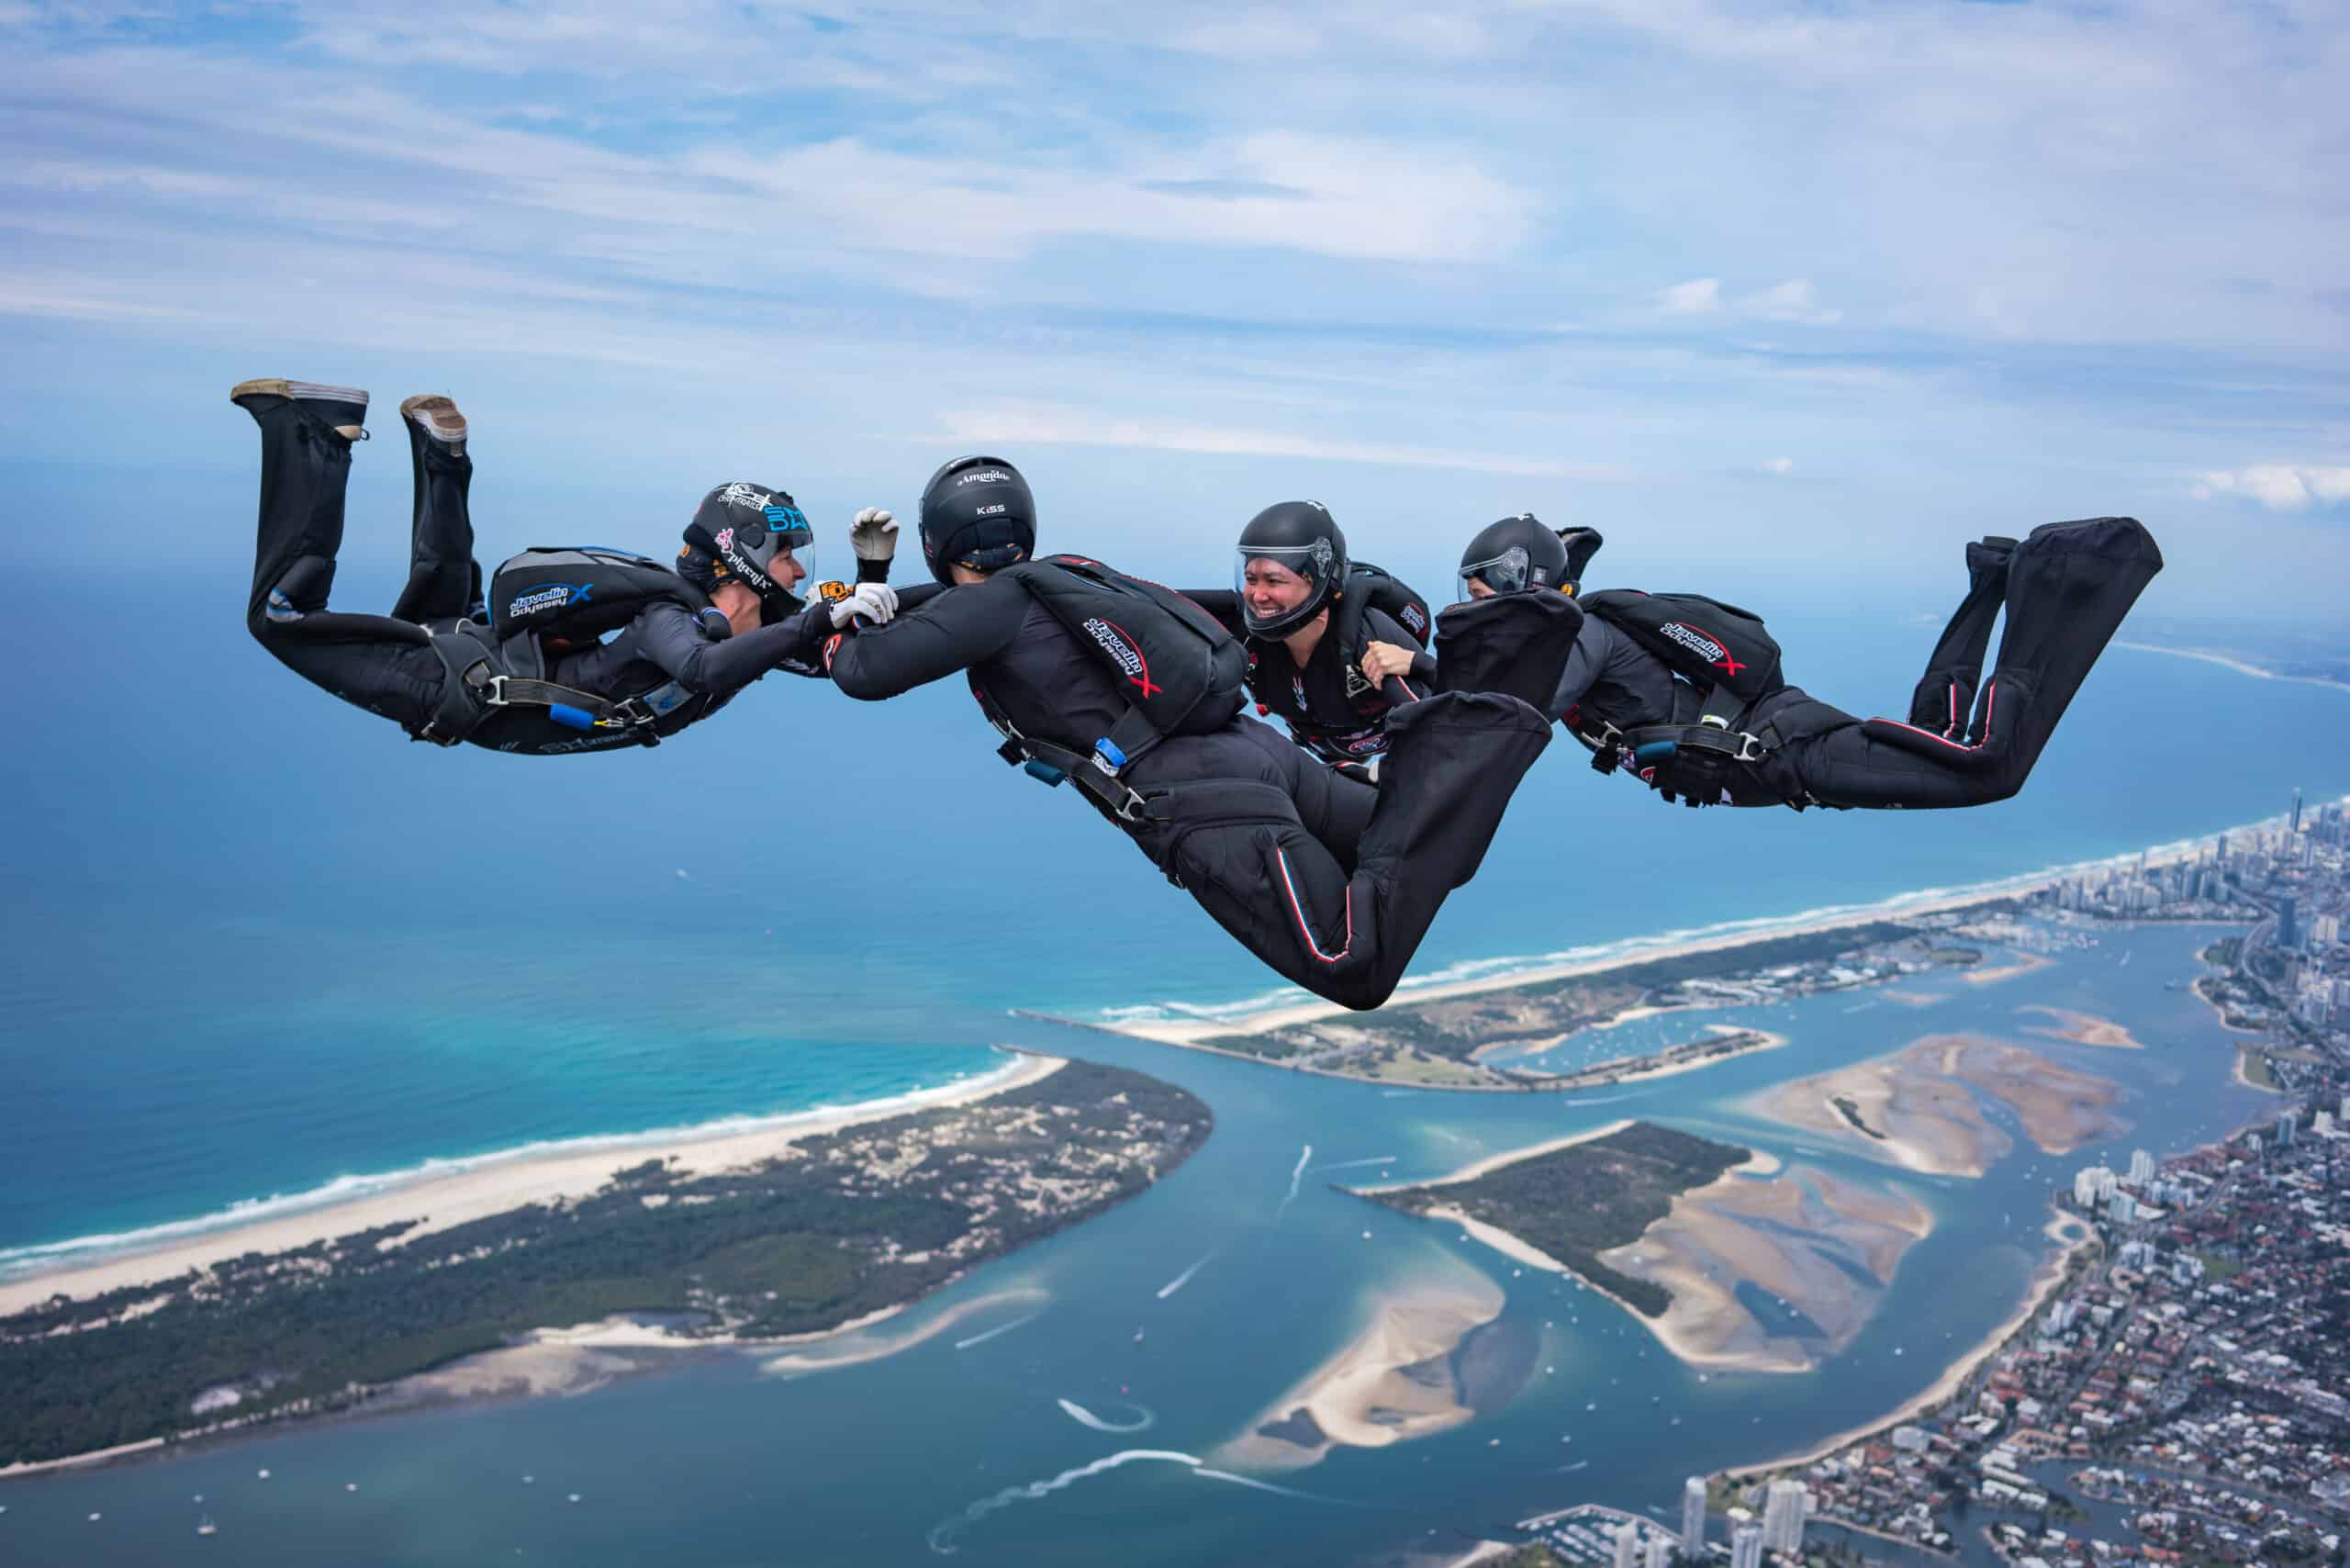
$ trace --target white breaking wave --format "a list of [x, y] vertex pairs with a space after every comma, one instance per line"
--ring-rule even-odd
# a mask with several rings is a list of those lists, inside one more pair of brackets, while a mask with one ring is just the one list
[[1155, 1415], [1145, 1406], [1122, 1401], [1141, 1414], [1139, 1420], [1123, 1423], [1110, 1421], [1073, 1401], [1064, 1397], [1057, 1399], [1058, 1405], [1076, 1421], [1094, 1430], [1111, 1434], [1128, 1434], [1148, 1429], [1155, 1425]]
[[967, 1350], [1005, 1334], [1034, 1321], [1043, 1315], [1041, 1311], [1032, 1313], [969, 1338], [955, 1341], [954, 1348], [958, 1350]]
[[1164, 1300], [1170, 1297], [1187, 1284], [1199, 1271], [1216, 1255], [1214, 1249], [1198, 1260], [1157, 1291], [1156, 1295], [1158, 1299]]
[[846, 1113], [862, 1116], [913, 1109], [1009, 1076], [1020, 1070], [1020, 1058], [1014, 1056], [982, 1074], [959, 1076], [946, 1083], [868, 1101], [820, 1105], [764, 1116], [740, 1115], [637, 1132], [543, 1140], [466, 1157], [428, 1159], [414, 1166], [379, 1173], [342, 1176], [308, 1190], [241, 1200], [211, 1214], [118, 1233], [100, 1234], [0, 1249], [0, 1280], [50, 1271], [116, 1253], [132, 1252], [261, 1220], [328, 1207], [430, 1181], [554, 1156], [614, 1151], [788, 1129]]

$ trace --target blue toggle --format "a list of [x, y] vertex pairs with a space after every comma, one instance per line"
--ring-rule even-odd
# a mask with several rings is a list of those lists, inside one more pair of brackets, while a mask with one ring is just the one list
[[1024, 763], [1024, 770], [1030, 776], [1052, 787], [1058, 787], [1065, 781], [1067, 775], [1064, 771], [1036, 760], [1030, 760]]
[[1109, 737], [1102, 737], [1095, 743], [1094, 751], [1109, 767], [1113, 772], [1124, 767], [1128, 760], [1126, 755]]
[[597, 722], [593, 714], [576, 707], [562, 704], [552, 704], [549, 710], [550, 717], [555, 722], [569, 727], [584, 731], [595, 729]]
[[1662, 760], [1673, 755], [1677, 749], [1677, 743], [1671, 741], [1662, 741], [1645, 745], [1636, 748], [1633, 754], [1636, 761], [1649, 763]]

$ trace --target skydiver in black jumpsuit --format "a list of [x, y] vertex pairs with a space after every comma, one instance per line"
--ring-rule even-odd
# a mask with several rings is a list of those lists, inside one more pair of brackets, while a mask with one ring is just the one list
[[1248, 661], [1248, 684], [1259, 713], [1284, 720], [1296, 742], [1336, 767], [1360, 766], [1375, 782], [1380, 759], [1387, 750], [1386, 715], [1397, 702], [1422, 700], [1435, 690], [1436, 662], [1425, 652], [1392, 682], [1370, 680], [1360, 666], [1361, 648], [1373, 642], [1418, 649], [1430, 630], [1423, 604], [1403, 603], [1398, 613], [1420, 619], [1410, 630], [1377, 605], [1344, 603], [1345, 598], [1366, 590], [1354, 577], [1344, 534], [1319, 501], [1291, 501], [1266, 508], [1245, 527], [1237, 547], [1235, 589], [1185, 591], [1244, 643]]
[[[1729, 722], [1753, 756], [1729, 764], [1718, 797], [1694, 803], [1940, 810], [2008, 800], [2020, 789], [2070, 700], [2162, 561], [2152, 536], [2132, 518], [2102, 518], [2043, 525], [2020, 543], [1995, 536], [1966, 547], [1969, 589], [1942, 633], [1915, 689], [1908, 721], [1857, 718], [1782, 683]], [[1698, 724], [1704, 694], [1633, 638], [1592, 610], [1549, 710], [1605, 759], [1611, 733], [1637, 742], [1639, 732]], [[1525, 517], [1494, 524], [1473, 540], [1462, 561], [1463, 591], [1480, 597], [1533, 587], [1512, 573], [1530, 562], [1559, 571], [1549, 531]], [[1647, 756], [1628, 743], [1618, 751], [1621, 768], [1660, 788], [1670, 788], [1672, 754]], [[1991, 677], [1976, 690], [1994, 622], [2004, 608], [2007, 624]]]
[[[1301, 986], [1349, 1008], [1372, 1008], [1389, 997], [1449, 891], [1472, 878], [1514, 789], [1549, 740], [1548, 719], [1534, 704], [1553, 689], [1581, 615], [1570, 599], [1457, 606], [1439, 620], [1445, 683], [1389, 716], [1390, 753], [1378, 789], [1338, 775], [1270, 727], [1239, 712], [1209, 734], [1168, 735], [1119, 776], [1133, 793], [1130, 819], [1094, 802], [1164, 872], [1272, 969]], [[1131, 710], [1106, 666], [1006, 567], [1033, 554], [1035, 510], [1024, 480], [1001, 459], [971, 456], [945, 465], [923, 491], [921, 529], [925, 559], [945, 588], [882, 627], [856, 628], [827, 649], [833, 678], [852, 698], [880, 700], [959, 672], [1017, 733], [1076, 754], [1091, 751]]]
[[[433, 634], [486, 622], [467, 500], [472, 468], [464, 420], [448, 398], [413, 397], [401, 406], [411, 449], [414, 490], [410, 577], [389, 617], [328, 610], [342, 531], [352, 446], [364, 437], [365, 391], [282, 379], [241, 383], [230, 395], [261, 427], [262, 466], [256, 566], [246, 621], [253, 638], [292, 670], [346, 700], [398, 722], [412, 737], [448, 740], [452, 716], [478, 715], [451, 695], [447, 663], [433, 648]], [[715, 601], [695, 612], [682, 601], [650, 603], [612, 637], [551, 656], [546, 677], [565, 688], [619, 702], [674, 686], [688, 700], [657, 728], [665, 735], [713, 711], [738, 690], [774, 667], [821, 678], [817, 648], [852, 613], [881, 618], [895, 603], [880, 587], [896, 525], [883, 513], [852, 530], [863, 577], [876, 578], [874, 593], [803, 608], [790, 591], [807, 574], [793, 551], [810, 539], [803, 517], [796, 529], [767, 530], [764, 503], [790, 500], [762, 487], [731, 484], [705, 497], [679, 558], [679, 576]], [[631, 737], [594, 735], [525, 748], [550, 752], [596, 749]], [[737, 543], [752, 528], [765, 534], [755, 549]]]

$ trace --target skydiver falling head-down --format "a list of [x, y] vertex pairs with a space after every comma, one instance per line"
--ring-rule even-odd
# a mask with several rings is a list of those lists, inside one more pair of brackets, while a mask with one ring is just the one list
[[[1260, 510], [1241, 532], [1236, 551], [1235, 588], [1185, 591], [1243, 643], [1248, 657], [1247, 684], [1260, 714], [1281, 718], [1297, 742], [1334, 766], [1364, 765], [1372, 778], [1387, 745], [1385, 718], [1392, 706], [1426, 698], [1434, 691], [1435, 661], [1422, 650], [1433, 629], [1427, 601], [1378, 566], [1351, 560], [1344, 534], [1326, 507], [1316, 501], [1288, 501]], [[1383, 679], [1367, 678], [1360, 660], [1372, 643], [1407, 648], [1416, 655]]]
[[655, 742], [705, 717], [771, 668], [820, 678], [819, 644], [856, 615], [885, 621], [895, 606], [885, 579], [896, 525], [886, 512], [862, 512], [850, 535], [859, 560], [860, 587], [807, 607], [796, 596], [812, 532], [787, 493], [741, 482], [720, 487], [705, 497], [688, 529], [678, 570], [643, 557], [600, 549], [526, 551], [499, 568], [485, 603], [483, 574], [473, 557], [467, 421], [447, 397], [412, 397], [401, 406], [411, 450], [414, 491], [409, 580], [388, 617], [329, 611], [353, 443], [364, 438], [365, 391], [271, 378], [244, 382], [230, 393], [262, 431], [262, 474], [256, 564], [246, 623], [253, 637], [289, 668], [346, 700], [395, 721], [414, 738], [554, 756]]
[[[1908, 721], [1854, 718], [1783, 682], [1777, 645], [1751, 612], [1697, 596], [1614, 590], [1581, 595], [1584, 625], [1549, 711], [1592, 749], [1597, 771], [1628, 771], [1664, 795], [1688, 803], [1924, 810], [1984, 804], [2018, 792], [2088, 671], [2163, 561], [2153, 539], [2135, 519], [2102, 518], [2042, 525], [2021, 542], [1995, 536], [1966, 547], [1969, 586], [1914, 689]], [[1569, 573], [1560, 541], [1528, 516], [1488, 527], [1462, 556], [1462, 591], [1483, 599], [1535, 589], [1545, 572]], [[1991, 677], [1976, 689], [1994, 622], [2004, 608], [2007, 624]]]
[[854, 628], [826, 647], [833, 679], [851, 697], [877, 700], [961, 671], [1005, 741], [1001, 755], [1050, 782], [1068, 781], [1237, 939], [1285, 978], [1348, 1008], [1375, 1007], [1392, 992], [1449, 891], [1472, 878], [1514, 789], [1548, 741], [1548, 720], [1537, 706], [1554, 689], [1582, 616], [1570, 599], [1555, 595], [1454, 607], [1438, 619], [1442, 678], [1435, 690], [1388, 716], [1389, 755], [1378, 789], [1339, 775], [1240, 710], [1241, 651], [1214, 618], [1181, 596], [1077, 556], [1033, 560], [1036, 511], [1025, 479], [1001, 459], [975, 455], [946, 464], [928, 483], [920, 506], [923, 555], [946, 589], [882, 626]]

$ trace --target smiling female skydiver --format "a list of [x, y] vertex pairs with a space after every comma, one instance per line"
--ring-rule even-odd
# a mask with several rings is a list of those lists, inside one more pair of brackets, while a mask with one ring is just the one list
[[[1444, 681], [1388, 717], [1389, 755], [1379, 789], [1341, 776], [1241, 710], [1241, 650], [1213, 617], [1181, 596], [1074, 555], [1032, 561], [1036, 513], [1025, 479], [1001, 459], [973, 455], [944, 465], [924, 488], [920, 511], [923, 555], [945, 589], [881, 627], [852, 629], [825, 648], [833, 678], [850, 697], [878, 700], [961, 671], [1004, 740], [999, 755], [1050, 783], [1069, 782], [1218, 923], [1282, 976], [1348, 1008], [1373, 1008], [1390, 995], [1448, 893], [1472, 878], [1514, 789], [1549, 741], [1549, 721], [1537, 706], [1555, 687], [1582, 614], [1562, 596], [1453, 607], [1438, 622]], [[986, 814], [969, 806], [945, 819], [977, 832]]]
[[[1698, 596], [1615, 590], [1580, 596], [1586, 620], [1550, 711], [1594, 753], [1595, 770], [1631, 772], [1670, 802], [1886, 809], [1947, 809], [2004, 801], [2020, 790], [2067, 705], [2163, 560], [2148, 532], [2132, 518], [2101, 518], [2042, 525], [2022, 542], [1995, 536], [1966, 547], [1970, 585], [1915, 687], [1908, 722], [1854, 718], [1783, 682], [1777, 645], [1752, 613]], [[1498, 521], [1478, 534], [1461, 557], [1461, 591], [1479, 599], [1536, 591], [1567, 571], [1558, 540], [1529, 517]], [[1997, 663], [1978, 699], [1975, 690], [1994, 622], [2004, 607], [2007, 620]], [[1366, 656], [1367, 676], [1409, 655], [1393, 647]]]
[[[1385, 717], [1395, 703], [1427, 697], [1435, 689], [1435, 660], [1422, 650], [1432, 629], [1427, 601], [1382, 568], [1351, 561], [1344, 534], [1322, 503], [1308, 500], [1279, 503], [1261, 511], [1243, 530], [1236, 548], [1235, 589], [1184, 590], [1242, 642], [1248, 655], [1247, 683], [1259, 714], [1281, 718], [1297, 743], [1335, 766], [1360, 765], [1372, 781], [1387, 745]], [[1416, 656], [1384, 679], [1367, 679], [1360, 660], [1373, 643], [1411, 649]]]
[[885, 582], [897, 526], [886, 511], [861, 511], [850, 532], [863, 582], [807, 607], [791, 592], [808, 575], [800, 556], [813, 533], [788, 494], [743, 482], [718, 487], [701, 500], [674, 569], [645, 558], [603, 549], [532, 550], [499, 568], [494, 602], [486, 606], [466, 498], [472, 472], [465, 420], [447, 397], [413, 397], [401, 405], [411, 449], [414, 487], [410, 577], [390, 617], [329, 611], [353, 442], [364, 438], [365, 391], [269, 378], [239, 384], [230, 396], [260, 426], [263, 450], [256, 567], [246, 622], [256, 641], [291, 669], [344, 700], [398, 722], [414, 738], [528, 754], [560, 755], [657, 741], [707, 716], [771, 668], [821, 678], [818, 644], [856, 617], [886, 622], [896, 604]]

